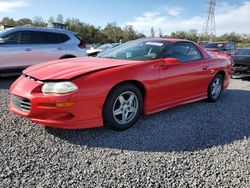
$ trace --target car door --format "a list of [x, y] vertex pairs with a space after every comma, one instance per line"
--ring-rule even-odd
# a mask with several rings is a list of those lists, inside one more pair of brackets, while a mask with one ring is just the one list
[[7, 34], [2, 38], [4, 39], [4, 43], [0, 45], [0, 68], [3, 69], [11, 69], [9, 70], [16, 69], [22, 69], [29, 66], [34, 61], [33, 57], [32, 52], [33, 49], [31, 44], [30, 43], [30, 33], [27, 31], [18, 31], [20, 32], [15, 32]]
[[64, 46], [62, 43], [62, 39], [61, 34], [54, 33], [52, 32], [47, 32], [36, 31], [32, 32], [34, 47], [34, 52], [35, 56], [34, 63], [36, 64], [48, 61], [60, 59], [63, 55], [66, 55]]
[[195, 45], [189, 42], [177, 42], [166, 51], [165, 58], [176, 58], [182, 63], [172, 66], [168, 66], [160, 68], [160, 77], [161, 91], [162, 95], [160, 100], [163, 105], [174, 103], [189, 101], [206, 95], [209, 82], [210, 74], [208, 60], [204, 59], [202, 55]]

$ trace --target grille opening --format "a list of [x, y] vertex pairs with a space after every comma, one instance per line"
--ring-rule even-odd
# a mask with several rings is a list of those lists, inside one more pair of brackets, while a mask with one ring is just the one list
[[17, 96], [13, 95], [12, 98], [12, 103], [15, 108], [24, 112], [30, 112], [31, 107], [31, 103], [29, 99], [27, 99]]

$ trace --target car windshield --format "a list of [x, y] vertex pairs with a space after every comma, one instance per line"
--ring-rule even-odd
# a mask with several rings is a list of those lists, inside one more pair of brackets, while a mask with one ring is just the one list
[[205, 48], [221, 48], [225, 45], [222, 43], [209, 43], [205, 45]]
[[239, 55], [250, 55], [250, 49], [246, 49], [242, 51], [241, 51]]
[[126, 43], [118, 46], [111, 49], [106, 52], [99, 54], [98, 57], [105, 58], [121, 59], [128, 60], [140, 60], [138, 61], [146, 60], [150, 60], [157, 59], [165, 48], [166, 46], [166, 42], [153, 40], [138, 40], [129, 42]]

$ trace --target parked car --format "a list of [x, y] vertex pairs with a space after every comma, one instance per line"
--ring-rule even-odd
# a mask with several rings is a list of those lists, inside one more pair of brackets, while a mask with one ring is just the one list
[[234, 54], [236, 50], [236, 46], [235, 43], [231, 42], [212, 42], [210, 43], [209, 43], [204, 46], [205, 50], [210, 51], [208, 52], [223, 54], [232, 55]]
[[96, 48], [91, 48], [88, 50], [86, 52], [88, 56], [92, 56], [94, 57], [98, 55], [99, 53], [107, 50], [117, 46], [121, 44], [119, 43], [107, 43], [109, 44], [104, 44]]
[[234, 53], [233, 55], [238, 55], [243, 51], [246, 49], [244, 48], [237, 48]]
[[204, 99], [208, 99], [211, 102], [216, 102], [219, 98], [223, 90], [227, 88], [229, 84], [231, 76], [231, 63], [229, 59], [212, 57], [197, 44], [190, 41], [174, 39], [140, 39], [123, 44], [94, 58], [88, 57], [55, 61], [41, 64], [33, 66], [23, 71], [23, 75], [13, 83], [10, 90], [11, 96], [10, 111], [18, 115], [30, 118], [33, 121], [48, 126], [67, 129], [75, 129], [99, 127], [104, 125], [116, 130], [123, 130], [132, 126], [142, 114], [151, 114], [172, 107]]
[[236, 76], [250, 76], [250, 48], [247, 48], [242, 51], [241, 51], [239, 55], [234, 55], [233, 58], [234, 62], [233, 60], [233, 75]]
[[47, 28], [28, 27], [22, 26], [24, 27], [17, 27], [5, 30], [0, 33], [0, 73], [14, 72], [19, 71], [32, 65], [52, 60], [61, 59], [71, 58], [76, 57], [81, 57], [86, 55], [86, 49], [85, 45], [81, 39], [74, 33], [66, 30]]

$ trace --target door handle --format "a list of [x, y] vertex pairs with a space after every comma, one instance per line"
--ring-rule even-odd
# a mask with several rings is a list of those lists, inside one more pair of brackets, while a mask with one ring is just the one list
[[207, 70], [208, 68], [208, 66], [202, 66], [202, 70]]
[[159, 68], [165, 68], [169, 66], [164, 63], [158, 63], [153, 66]]
[[25, 48], [25, 51], [32, 51], [32, 48]]
[[60, 47], [56, 48], [59, 50], [62, 50], [62, 48]]

